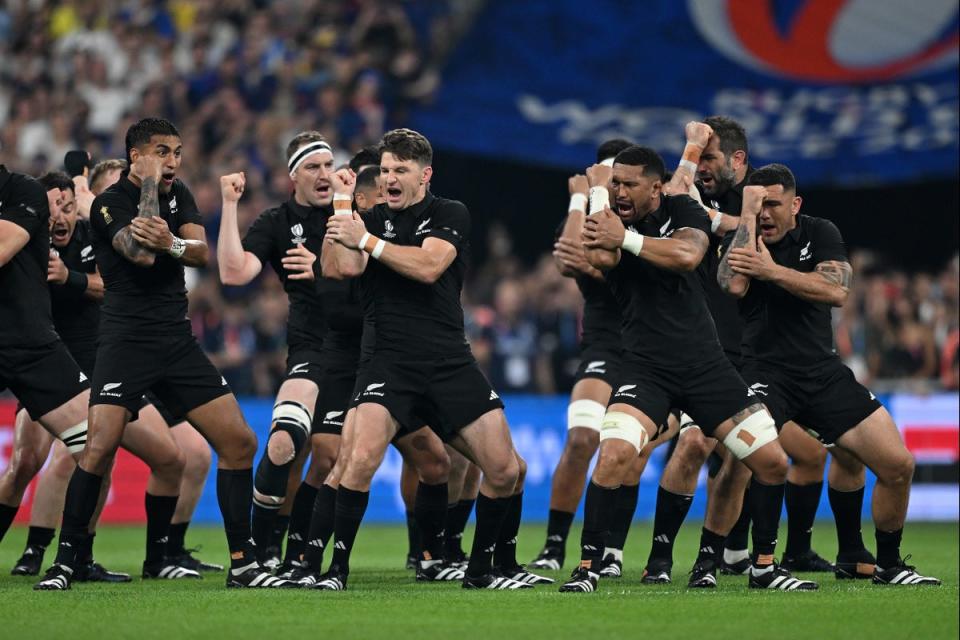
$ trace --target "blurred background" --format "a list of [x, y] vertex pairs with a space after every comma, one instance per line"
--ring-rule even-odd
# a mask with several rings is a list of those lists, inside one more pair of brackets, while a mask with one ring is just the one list
[[[859, 377], [886, 401], [920, 463], [912, 510], [914, 517], [957, 517], [957, 391], [960, 381], [958, 218], [958, 7], [954, 0], [692, 0], [643, 3], [594, 0], [588, 9], [573, 0], [280, 0], [147, 0], [123, 2], [10, 0], [0, 3], [0, 163], [34, 175], [61, 168], [65, 151], [84, 147], [98, 160], [122, 156], [126, 126], [145, 115], [165, 116], [179, 127], [185, 144], [181, 177], [193, 191], [214, 244], [219, 224], [219, 174], [244, 170], [248, 187], [240, 206], [241, 228], [291, 192], [282, 149], [300, 129], [320, 129], [337, 151], [338, 164], [391, 128], [407, 125], [429, 136], [435, 147], [433, 191], [465, 202], [473, 216], [471, 270], [464, 292], [466, 323], [474, 352], [498, 391], [507, 396], [508, 414], [522, 452], [531, 464], [530, 482], [548, 492], [549, 475], [562, 447], [566, 399], [576, 367], [581, 300], [573, 281], [560, 277], [549, 254], [554, 230], [567, 209], [566, 177], [591, 163], [598, 142], [620, 136], [657, 148], [674, 167], [684, 144], [683, 123], [714, 114], [732, 115], [748, 129], [751, 165], [786, 162], [796, 173], [806, 213], [834, 220], [848, 244], [855, 275], [850, 302], [835, 314], [838, 351]], [[191, 274], [191, 320], [201, 342], [244, 403], [248, 419], [261, 434], [269, 427], [269, 401], [284, 376], [286, 297], [274, 274], [265, 272], [250, 287], [221, 287], [214, 266]], [[0, 405], [0, 469], [9, 453], [12, 420], [10, 403]], [[372, 513], [391, 518], [393, 496]], [[392, 457], [380, 477], [394, 487]], [[547, 509], [528, 489], [527, 509]], [[645, 478], [654, 484], [660, 469], [655, 458]]]

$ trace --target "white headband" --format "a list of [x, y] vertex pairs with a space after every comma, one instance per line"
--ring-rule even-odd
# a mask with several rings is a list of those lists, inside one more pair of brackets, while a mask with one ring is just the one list
[[298, 149], [291, 157], [288, 163], [289, 173], [292, 178], [295, 171], [308, 157], [317, 153], [328, 153], [332, 155], [332, 150], [329, 144], [323, 141], [315, 141], [307, 144]]

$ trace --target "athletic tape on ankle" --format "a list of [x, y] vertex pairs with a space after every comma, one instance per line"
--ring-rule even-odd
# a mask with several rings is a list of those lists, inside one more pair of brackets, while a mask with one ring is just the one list
[[751, 415], [735, 427], [723, 440], [724, 445], [741, 461], [765, 445], [777, 439], [777, 432], [774, 421], [766, 410], [762, 410]]
[[67, 429], [57, 436], [66, 446], [68, 450], [71, 454], [79, 453], [85, 446], [87, 436], [88, 426], [87, 419], [74, 426]]
[[567, 420], [567, 427], [570, 429], [578, 427], [590, 429], [599, 433], [601, 430], [601, 426], [606, 410], [605, 405], [595, 401], [586, 399], [582, 399], [571, 402], [568, 407]]
[[638, 454], [648, 442], [649, 436], [638, 419], [624, 412], [607, 412], [602, 421], [600, 435], [601, 442], [610, 439], [619, 439], [629, 442], [636, 450]]

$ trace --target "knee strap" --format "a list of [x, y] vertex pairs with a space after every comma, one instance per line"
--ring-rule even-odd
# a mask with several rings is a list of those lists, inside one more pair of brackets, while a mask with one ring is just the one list
[[600, 434], [601, 442], [608, 439], [620, 439], [631, 443], [637, 451], [638, 455], [649, 440], [649, 435], [638, 419], [624, 412], [607, 412], [603, 419]]
[[84, 420], [74, 426], [67, 429], [57, 436], [66, 446], [68, 450], [71, 454], [75, 454], [83, 450], [86, 442], [88, 429], [88, 421]]
[[741, 461], [765, 445], [777, 439], [777, 432], [775, 424], [771, 416], [765, 409], [751, 415], [734, 427], [731, 431], [723, 440], [724, 445]]
[[272, 417], [274, 428], [273, 432], [280, 431], [288, 433], [293, 441], [295, 452], [294, 457], [299, 454], [309, 436], [313, 419], [311, 412], [301, 403], [295, 401], [286, 400], [277, 403], [274, 407]]
[[568, 418], [567, 425], [568, 429], [580, 427], [590, 429], [597, 432], [601, 432], [601, 424], [603, 420], [606, 408], [603, 404], [592, 400], [582, 399], [571, 402], [568, 407]]

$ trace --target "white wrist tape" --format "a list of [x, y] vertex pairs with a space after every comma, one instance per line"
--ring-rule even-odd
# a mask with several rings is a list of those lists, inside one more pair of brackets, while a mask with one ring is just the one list
[[375, 259], [379, 259], [386, 245], [385, 240], [379, 239], [371, 252], [371, 257]]
[[628, 441], [636, 450], [638, 455], [649, 440], [649, 435], [638, 419], [624, 412], [607, 412], [601, 424], [600, 440], [616, 439]]
[[365, 232], [358, 243], [358, 247], [361, 251], [365, 251], [365, 248], [368, 240], [371, 236], [370, 232]]
[[604, 211], [604, 208], [609, 207], [609, 193], [606, 187], [601, 186], [590, 187], [590, 215]]
[[724, 214], [718, 211], [711, 221], [711, 232], [716, 233], [719, 227], [724, 216]]
[[742, 422], [734, 427], [723, 440], [723, 444], [741, 461], [765, 445], [777, 439], [777, 431], [773, 419], [765, 409], [751, 415]]
[[606, 410], [606, 406], [600, 402], [584, 399], [571, 402], [568, 407], [567, 420], [567, 430], [575, 428], [587, 428], [598, 433], [601, 431], [601, 426]]
[[587, 212], [587, 207], [588, 199], [586, 195], [580, 193], [571, 194], [568, 210], [570, 212], [574, 211]]
[[697, 164], [689, 160], [681, 159], [679, 163], [679, 168], [689, 170], [692, 174], [696, 175], [697, 169]]
[[612, 167], [614, 163], [614, 157], [610, 157], [605, 159], [600, 162], [600, 164], [605, 166]]
[[[335, 215], [352, 215], [352, 210], [351, 206], [353, 199], [349, 194], [334, 194], [333, 200], [334, 206], [334, 211]], [[345, 207], [337, 207], [337, 203], [344, 203], [344, 202], [349, 204]]]
[[187, 246], [186, 242], [182, 239], [176, 236], [173, 236], [172, 245], [167, 251], [167, 253], [176, 259], [182, 257], [186, 250]]
[[644, 235], [628, 230], [626, 230], [621, 247], [634, 255], [639, 256], [643, 246], [644, 240]]

